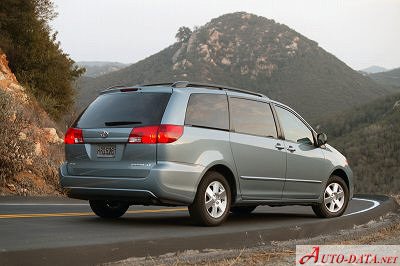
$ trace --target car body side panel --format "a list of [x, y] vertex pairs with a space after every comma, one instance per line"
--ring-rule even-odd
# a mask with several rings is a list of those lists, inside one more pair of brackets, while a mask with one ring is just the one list
[[295, 151], [287, 151], [287, 168], [285, 186], [283, 192], [282, 199], [290, 198], [295, 199], [318, 199], [325, 183], [329, 176], [332, 166], [330, 162], [326, 160], [323, 152], [321, 149], [311, 145], [296, 143], [285, 141], [285, 147], [287, 148], [290, 146], [295, 148]]
[[283, 141], [277, 139], [250, 135], [231, 132], [231, 146], [240, 180], [240, 185], [243, 199], [281, 199], [285, 180], [286, 164], [286, 154], [285, 150], [279, 150], [275, 147], [278, 142], [283, 146]]
[[161, 124], [166, 124], [183, 125], [184, 123], [187, 104], [190, 94], [186, 92], [184, 92], [180, 90], [174, 90], [173, 94], [172, 94], [164, 113], [164, 115], [162, 119]]
[[[158, 144], [157, 151], [157, 160], [162, 161], [177, 162], [192, 165], [198, 165], [207, 169], [208, 169], [217, 164], [223, 165], [230, 169], [234, 175], [237, 183], [236, 170], [231, 151], [229, 139], [229, 132], [227, 131], [185, 126], [183, 135], [179, 140], [173, 143], [164, 145], [165, 144]], [[204, 173], [199, 176], [194, 189], [196, 189]]]
[[347, 162], [346, 158], [339, 152], [329, 144], [324, 144], [325, 148], [323, 149], [322, 150], [328, 162], [329, 161], [331, 165], [329, 176], [336, 170], [340, 170], [344, 172], [346, 174], [349, 184], [350, 199], [351, 197], [352, 199], [354, 192], [354, 182], [353, 173], [350, 167]]

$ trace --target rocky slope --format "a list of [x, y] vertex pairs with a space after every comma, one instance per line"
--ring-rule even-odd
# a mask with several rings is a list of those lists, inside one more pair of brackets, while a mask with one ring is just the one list
[[78, 100], [78, 105], [81, 109], [106, 87], [118, 84], [125, 84], [132, 85], [151, 82], [185, 80], [225, 84], [263, 93], [292, 106], [307, 118], [313, 120], [368, 101], [391, 92], [391, 90], [377, 84], [370, 79], [353, 70], [335, 57], [321, 48], [318, 44], [286, 26], [266, 18], [242, 12], [219, 16], [203, 26], [193, 31], [191, 35], [155, 54], [126, 68], [92, 79], [82, 79], [78, 86], [79, 95]]
[[55, 123], [53, 122], [33, 98], [28, 95], [24, 87], [19, 84], [16, 78], [9, 68], [5, 53], [0, 52], [0, 107], [1, 111], [0, 116], [0, 195], [14, 194], [25, 195], [36, 195], [53, 194], [58, 193], [58, 183], [57, 168], [63, 159], [63, 140], [58, 136]]

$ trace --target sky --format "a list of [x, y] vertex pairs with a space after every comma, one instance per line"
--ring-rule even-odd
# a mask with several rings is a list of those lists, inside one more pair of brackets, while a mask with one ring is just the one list
[[266, 17], [286, 25], [318, 43], [323, 48], [334, 55], [354, 69], [359, 70], [375, 64], [389, 69], [400, 67], [400, 0], [200, 0], [54, 0], [58, 16], [51, 24], [53, 30], [58, 31], [58, 38], [64, 51], [75, 61], [113, 61], [125, 63], [134, 63], [163, 49], [175, 42], [175, 34], [180, 26], [194, 27], [203, 25], [214, 18], [227, 13], [243, 11]]

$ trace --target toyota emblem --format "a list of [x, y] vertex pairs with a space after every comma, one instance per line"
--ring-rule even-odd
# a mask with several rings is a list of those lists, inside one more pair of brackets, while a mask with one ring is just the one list
[[109, 133], [106, 131], [102, 131], [100, 134], [101, 137], [104, 138], [108, 137]]

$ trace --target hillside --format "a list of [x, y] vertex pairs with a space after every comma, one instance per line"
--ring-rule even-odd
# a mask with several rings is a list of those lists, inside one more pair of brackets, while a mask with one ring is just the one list
[[374, 65], [369, 67], [368, 67], [364, 69], [361, 69], [360, 71], [368, 74], [377, 73], [387, 71], [387, 69], [383, 67]]
[[83, 76], [88, 77], [95, 77], [99, 76], [119, 70], [127, 66], [127, 64], [125, 64], [117, 62], [113, 62], [93, 61], [79, 61], [81, 62], [76, 62], [76, 65], [80, 67], [84, 67], [86, 70]]
[[400, 68], [397, 68], [389, 71], [378, 73], [368, 75], [376, 82], [383, 85], [390, 86], [400, 87]]
[[356, 177], [356, 191], [366, 193], [388, 193], [397, 194], [400, 190], [400, 94], [388, 96], [346, 112], [336, 115], [324, 120], [320, 125], [320, 131], [325, 131], [328, 135], [328, 142], [336, 147], [347, 157]]
[[375, 98], [388, 94], [391, 90], [377, 84], [370, 79], [353, 70], [334, 56], [322, 49], [318, 44], [284, 25], [260, 16], [240, 12], [221, 16], [198, 28], [188, 36], [155, 54], [126, 68], [96, 78], [81, 80], [78, 84], [78, 92], [77, 105], [81, 109], [96, 96], [98, 92], [109, 86], [120, 84], [132, 85], [151, 82], [185, 80], [216, 83], [233, 86], [260, 92], [290, 105], [312, 121], [324, 116], [332, 114], [355, 105], [363, 104]]
[[58, 178], [58, 167], [64, 158], [62, 140], [57, 134], [56, 125], [49, 117], [45, 111], [39, 106], [38, 102], [27, 93], [25, 88], [20, 85], [14, 75], [9, 68], [5, 54], [0, 51], [0, 109], [1, 107], [0, 117], [0, 195], [16, 194], [21, 195], [36, 195], [57, 194], [59, 189]]

